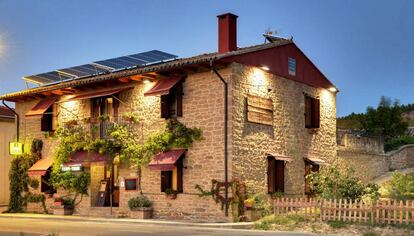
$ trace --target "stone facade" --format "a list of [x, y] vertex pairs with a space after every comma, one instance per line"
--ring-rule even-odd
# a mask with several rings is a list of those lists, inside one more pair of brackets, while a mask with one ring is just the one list
[[[250, 192], [267, 192], [267, 153], [275, 153], [285, 155], [292, 158], [292, 162], [285, 164], [285, 195], [304, 195], [304, 184], [305, 164], [303, 158], [307, 156], [316, 157], [331, 162], [336, 158], [336, 105], [335, 94], [323, 89], [315, 88], [265, 72], [255, 67], [251, 67], [238, 64], [234, 64], [232, 82], [232, 109], [233, 127], [232, 136], [233, 162], [232, 166], [234, 177], [238, 178], [245, 182]], [[262, 96], [271, 99], [273, 103], [273, 125], [254, 124], [247, 121], [246, 114], [246, 98], [247, 94]], [[305, 93], [320, 99], [320, 128], [316, 130], [305, 129]]]
[[[304, 174], [305, 168], [303, 158], [307, 156], [314, 156], [332, 162], [336, 155], [336, 120], [336, 108], [335, 93], [309, 86], [270, 74], [256, 68], [234, 63], [219, 72], [229, 84], [229, 132], [228, 136], [229, 178], [238, 178], [247, 184], [249, 192], [267, 192], [267, 173], [266, 152], [285, 154], [294, 160], [286, 165], [285, 176], [285, 193], [291, 195], [304, 195]], [[142, 191], [153, 203], [153, 217], [158, 218], [178, 219], [194, 221], [231, 221], [231, 217], [226, 217], [219, 204], [215, 203], [211, 197], [199, 197], [195, 185], [200, 185], [203, 189], [210, 190], [212, 179], [224, 180], [223, 135], [223, 110], [224, 102], [222, 81], [212, 72], [189, 74], [183, 85], [183, 116], [177, 119], [189, 127], [199, 127], [203, 132], [203, 140], [194, 143], [186, 153], [183, 163], [183, 193], [178, 194], [175, 200], [167, 199], [160, 189], [160, 172], [143, 168], [141, 182]], [[140, 132], [142, 141], [152, 133], [164, 126], [165, 120], [160, 117], [160, 97], [145, 97], [143, 93], [154, 85], [134, 82], [132, 89], [122, 92], [119, 97], [122, 102], [119, 108], [119, 114], [132, 111], [143, 118], [136, 127]], [[44, 139], [43, 157], [53, 157], [54, 138], [46, 137], [40, 130], [40, 118], [27, 118], [23, 115], [39, 101], [16, 103], [16, 109], [22, 119], [21, 136], [29, 143], [32, 138]], [[269, 98], [273, 101], [273, 125], [269, 126], [250, 123], [246, 121], [246, 105], [245, 98], [247, 94], [258, 95]], [[103, 216], [111, 214], [110, 208], [94, 207], [99, 181], [105, 177], [104, 169], [93, 165], [90, 169], [91, 177], [90, 195], [84, 198], [76, 210], [74, 214]], [[82, 119], [91, 115], [90, 100], [61, 102], [58, 109], [58, 124], [73, 119]], [[304, 121], [304, 93], [320, 98], [320, 128], [316, 130], [305, 129]], [[139, 191], [127, 191], [120, 185], [120, 198], [119, 207], [114, 208], [112, 214], [123, 216], [129, 215], [128, 200], [138, 195]], [[121, 164], [119, 172], [119, 181], [137, 176], [137, 170]], [[60, 190], [57, 195], [65, 195]]]

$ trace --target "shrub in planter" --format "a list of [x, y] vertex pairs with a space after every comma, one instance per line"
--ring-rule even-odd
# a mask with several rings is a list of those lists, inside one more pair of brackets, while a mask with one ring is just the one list
[[151, 207], [152, 203], [148, 198], [143, 195], [139, 195], [139, 196], [129, 199], [128, 203], [128, 207], [131, 209], [130, 216], [132, 218], [144, 219], [148, 219], [152, 218], [152, 214], [153, 208]]

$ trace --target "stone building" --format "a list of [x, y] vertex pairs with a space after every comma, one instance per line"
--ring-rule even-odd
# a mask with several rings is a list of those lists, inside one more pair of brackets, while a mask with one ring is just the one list
[[[37, 81], [41, 86], [1, 96], [0, 99], [16, 102], [16, 110], [21, 116], [21, 136], [27, 144], [33, 137], [44, 140], [43, 160], [31, 169], [32, 175], [45, 176], [53, 161], [53, 149], [55, 140], [51, 137], [56, 126], [73, 119], [80, 120], [107, 114], [112, 120], [121, 121], [121, 114], [132, 112], [143, 118], [138, 125], [143, 141], [149, 135], [163, 127], [167, 118], [175, 118], [187, 126], [200, 128], [203, 133], [203, 140], [195, 142], [188, 150], [172, 150], [156, 155], [160, 163], [152, 162], [142, 172], [141, 183], [142, 191], [154, 203], [154, 218], [168, 218], [198, 221], [228, 221], [232, 219], [209, 197], [199, 197], [195, 186], [199, 185], [204, 189], [211, 189], [211, 180], [230, 181], [235, 178], [245, 183], [249, 193], [263, 192], [268, 193], [283, 192], [287, 195], [304, 195], [306, 191], [304, 176], [306, 172], [318, 170], [318, 166], [332, 161], [336, 155], [336, 88], [301, 51], [292, 40], [266, 35], [267, 43], [243, 48], [237, 47], [236, 34], [237, 16], [230, 14], [218, 15], [219, 30], [218, 52], [205, 54], [188, 58], [176, 59], [122, 69], [111, 70], [109, 62], [103, 66], [97, 62], [91, 66], [105, 72], [83, 76], [80, 70], [89, 66], [68, 68], [46, 74], [26, 77], [27, 81]], [[101, 181], [110, 177], [104, 155], [79, 153], [74, 154], [70, 166], [81, 166], [83, 170], [92, 173], [89, 194], [77, 209], [76, 214], [87, 215], [101, 215], [110, 214], [108, 207], [98, 207], [98, 195]], [[137, 171], [121, 163], [117, 168], [114, 179], [114, 206], [111, 214], [128, 215], [128, 199], [138, 195]], [[164, 192], [169, 187], [179, 192], [176, 199], [166, 199]], [[53, 81], [53, 75], [64, 77], [69, 75], [74, 76], [66, 81]], [[89, 157], [88, 162], [84, 161], [85, 155]], [[106, 125], [100, 125], [100, 130], [104, 129]]]

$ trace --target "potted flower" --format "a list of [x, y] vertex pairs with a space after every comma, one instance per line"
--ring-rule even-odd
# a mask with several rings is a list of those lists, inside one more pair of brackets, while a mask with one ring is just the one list
[[253, 198], [249, 198], [244, 201], [244, 205], [248, 211], [249, 210], [252, 209], [255, 201]]
[[56, 206], [63, 206], [64, 205], [64, 201], [63, 198], [59, 197], [57, 198], [55, 198], [54, 201], [53, 205]]
[[128, 200], [128, 206], [130, 210], [130, 214], [129, 214], [131, 218], [144, 219], [148, 219], [152, 218], [152, 211], [153, 213], [152, 203], [147, 197], [143, 195], [139, 195]]
[[104, 115], [101, 115], [98, 117], [99, 121], [104, 122], [105, 121], [109, 121], [110, 120], [110, 116], [106, 114], [102, 114]]
[[168, 188], [165, 190], [165, 194], [167, 199], [172, 199], [170, 200], [176, 199], [177, 195], [177, 191], [174, 190], [170, 188]]
[[123, 115], [123, 119], [128, 122], [135, 123], [139, 121], [139, 119], [137, 115], [136, 115], [132, 112], [125, 112]]

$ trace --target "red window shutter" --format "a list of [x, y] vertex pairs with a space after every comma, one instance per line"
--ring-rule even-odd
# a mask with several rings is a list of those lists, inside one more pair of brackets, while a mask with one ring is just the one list
[[318, 172], [320, 167], [319, 165], [314, 165], [316, 164], [312, 165], [312, 172]]
[[311, 113], [312, 107], [312, 98], [305, 96], [305, 127], [307, 128], [311, 128], [312, 124], [312, 111]]
[[161, 118], [163, 118], [168, 119], [169, 117], [169, 104], [168, 95], [162, 95], [160, 100], [161, 104], [160, 103], [161, 111]]
[[278, 160], [275, 161], [276, 181], [275, 190], [280, 192], [284, 192], [284, 161]]
[[268, 157], [268, 168], [267, 172], [268, 182], [268, 193], [274, 193], [275, 191], [275, 175], [276, 177], [275, 168], [275, 161], [274, 157]]
[[307, 161], [305, 161], [305, 194], [310, 194], [311, 192], [310, 184], [310, 180], [309, 180], [308, 176], [311, 172], [311, 167], [309, 162]]
[[177, 161], [176, 166], [177, 164], [177, 192], [182, 193], [183, 191], [183, 159], [181, 158]]
[[176, 87], [176, 112], [177, 117], [182, 117], [183, 115], [183, 85], [181, 81]]
[[319, 128], [320, 126], [320, 100], [318, 99], [312, 99], [312, 128]]

